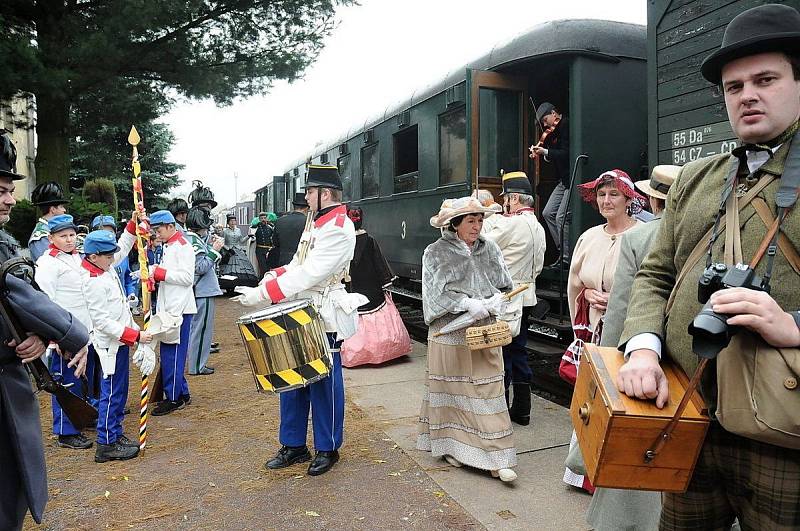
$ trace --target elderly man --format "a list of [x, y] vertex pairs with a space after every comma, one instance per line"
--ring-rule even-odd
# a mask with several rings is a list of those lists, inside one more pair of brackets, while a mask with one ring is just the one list
[[[721, 154], [686, 164], [672, 187], [655, 241], [636, 278], [620, 345], [629, 358], [619, 373], [617, 387], [628, 395], [654, 399], [661, 408], [670, 396], [667, 382], [658, 363], [662, 353], [668, 354], [690, 375], [700, 363], [693, 350], [710, 360], [700, 389], [713, 418], [686, 493], [664, 493], [660, 525], [662, 529], [726, 529], [737, 516], [743, 529], [787, 529], [800, 527], [800, 453], [796, 428], [798, 408], [785, 412], [795, 426], [779, 425], [780, 431], [765, 423], [759, 432], [743, 430], [743, 420], [757, 421], [751, 387], [735, 379], [746, 373], [767, 393], [758, 399], [759, 416], [784, 408], [797, 400], [796, 378], [780, 376], [790, 369], [781, 359], [797, 358], [800, 345], [800, 276], [795, 271], [800, 240], [800, 221], [795, 211], [796, 183], [781, 191], [783, 181], [797, 180], [796, 170], [785, 174], [783, 168], [798, 165], [800, 102], [800, 74], [797, 52], [800, 48], [800, 13], [785, 5], [769, 4], [753, 8], [735, 17], [725, 30], [721, 48], [705, 59], [700, 70], [705, 78], [721, 88], [732, 130], [744, 145], [730, 154]], [[728, 268], [759, 258], [762, 242], [769, 244], [770, 252], [754, 266], [760, 279], [771, 275], [771, 291], [734, 287], [721, 289], [710, 296], [710, 307], [728, 327], [739, 327], [730, 348], [708, 350], [708, 344], [686, 333], [700, 309], [698, 281], [708, 262], [725, 262]], [[738, 229], [728, 236], [719, 227], [713, 232], [721, 237], [709, 238], [710, 228], [738, 212]], [[776, 212], [790, 211], [779, 226], [780, 239], [764, 238]], [[748, 403], [739, 410], [738, 424], [725, 408], [743, 397]], [[774, 375], [752, 372], [754, 362], [773, 364]], [[665, 319], [671, 295], [669, 319]]]
[[484, 236], [498, 243], [512, 278], [515, 288], [522, 284], [530, 284], [529, 289], [522, 293], [522, 314], [519, 332], [513, 339], [511, 344], [503, 347], [506, 396], [513, 383], [513, 403], [509, 410], [510, 420], [521, 425], [528, 425], [530, 421], [532, 372], [528, 362], [527, 345], [528, 320], [532, 307], [536, 305], [535, 281], [542, 269], [546, 244], [544, 229], [537, 219], [532, 207], [534, 203], [531, 185], [525, 172], [511, 172], [502, 176], [504, 210], [507, 216], [491, 216], [492, 223], [484, 225]]
[[[30, 380], [23, 365], [40, 357], [45, 352], [45, 342], [56, 341], [63, 354], [76, 353], [67, 366], [74, 367], [76, 376], [80, 376], [85, 369], [88, 339], [87, 329], [68, 312], [49, 300], [47, 296], [23, 281], [10, 277], [8, 281], [9, 293], [4, 295], [27, 330], [28, 336], [22, 343], [16, 344], [4, 320], [0, 319], [0, 423], [0, 529], [20, 530], [28, 509], [35, 521], [40, 523], [48, 495], [44, 452], [39, 415], [39, 403], [32, 390]], [[16, 203], [14, 196], [14, 181], [25, 178], [16, 172], [16, 150], [8, 137], [0, 133], [0, 226], [8, 222], [11, 210]], [[0, 230], [0, 264], [18, 255], [19, 245], [6, 231]]]

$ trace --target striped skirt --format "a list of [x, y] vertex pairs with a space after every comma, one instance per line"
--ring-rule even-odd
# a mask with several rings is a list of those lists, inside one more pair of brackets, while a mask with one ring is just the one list
[[428, 341], [428, 354], [427, 389], [421, 405], [417, 449], [431, 452], [435, 458], [449, 455], [466, 465], [483, 470], [496, 470], [516, 466], [517, 460], [512, 434], [512, 428], [505, 399], [504, 378], [502, 350], [498, 348], [470, 351], [465, 345], [449, 345]]

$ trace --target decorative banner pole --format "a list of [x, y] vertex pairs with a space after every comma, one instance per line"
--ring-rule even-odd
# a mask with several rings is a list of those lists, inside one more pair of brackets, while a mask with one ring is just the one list
[[[143, 313], [143, 331], [148, 328], [151, 317], [151, 310], [150, 293], [152, 289], [152, 280], [149, 276], [149, 271], [146, 247], [149, 243], [139, 229], [138, 222], [142, 221], [146, 216], [142, 183], [140, 175], [141, 171], [137, 147], [141, 138], [133, 125], [128, 136], [128, 142], [132, 147], [132, 168], [133, 172], [132, 183], [134, 208], [137, 218], [136, 234], [141, 281], [141, 297]], [[140, 407], [139, 445], [141, 452], [145, 449], [147, 437], [147, 426], [149, 391], [149, 382], [148, 375], [142, 375]]]

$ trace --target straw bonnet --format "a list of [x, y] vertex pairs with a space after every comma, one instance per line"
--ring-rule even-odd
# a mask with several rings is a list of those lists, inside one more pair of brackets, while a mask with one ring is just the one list
[[469, 196], [456, 199], [445, 199], [441, 205], [439, 213], [430, 219], [431, 226], [438, 228], [446, 228], [452, 219], [469, 214], [483, 214], [487, 217], [497, 212], [495, 209], [483, 206], [477, 198]]
[[669, 165], [658, 165], [653, 168], [650, 179], [641, 180], [634, 183], [637, 189], [649, 196], [660, 199], [665, 200], [670, 187], [674, 182], [681, 169], [681, 166]]

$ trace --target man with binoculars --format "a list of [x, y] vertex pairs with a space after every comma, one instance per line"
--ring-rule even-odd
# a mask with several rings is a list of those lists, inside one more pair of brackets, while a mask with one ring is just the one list
[[[742, 145], [734, 151], [686, 164], [669, 192], [666, 208], [655, 242], [635, 279], [620, 348], [628, 359], [618, 375], [617, 387], [627, 395], [656, 400], [658, 408], [682, 396], [671, 396], [658, 360], [667, 354], [691, 376], [701, 357], [709, 360], [699, 389], [713, 418], [687, 493], [664, 493], [660, 529], [727, 529], [737, 517], [743, 529], [800, 528], [800, 417], [798, 379], [800, 368], [800, 257], [800, 213], [795, 212], [800, 169], [800, 13], [785, 5], [771, 4], [749, 9], [732, 20], [726, 29], [721, 48], [706, 58], [701, 67], [702, 76], [722, 90], [731, 127]], [[745, 404], [733, 412], [730, 403]]]

